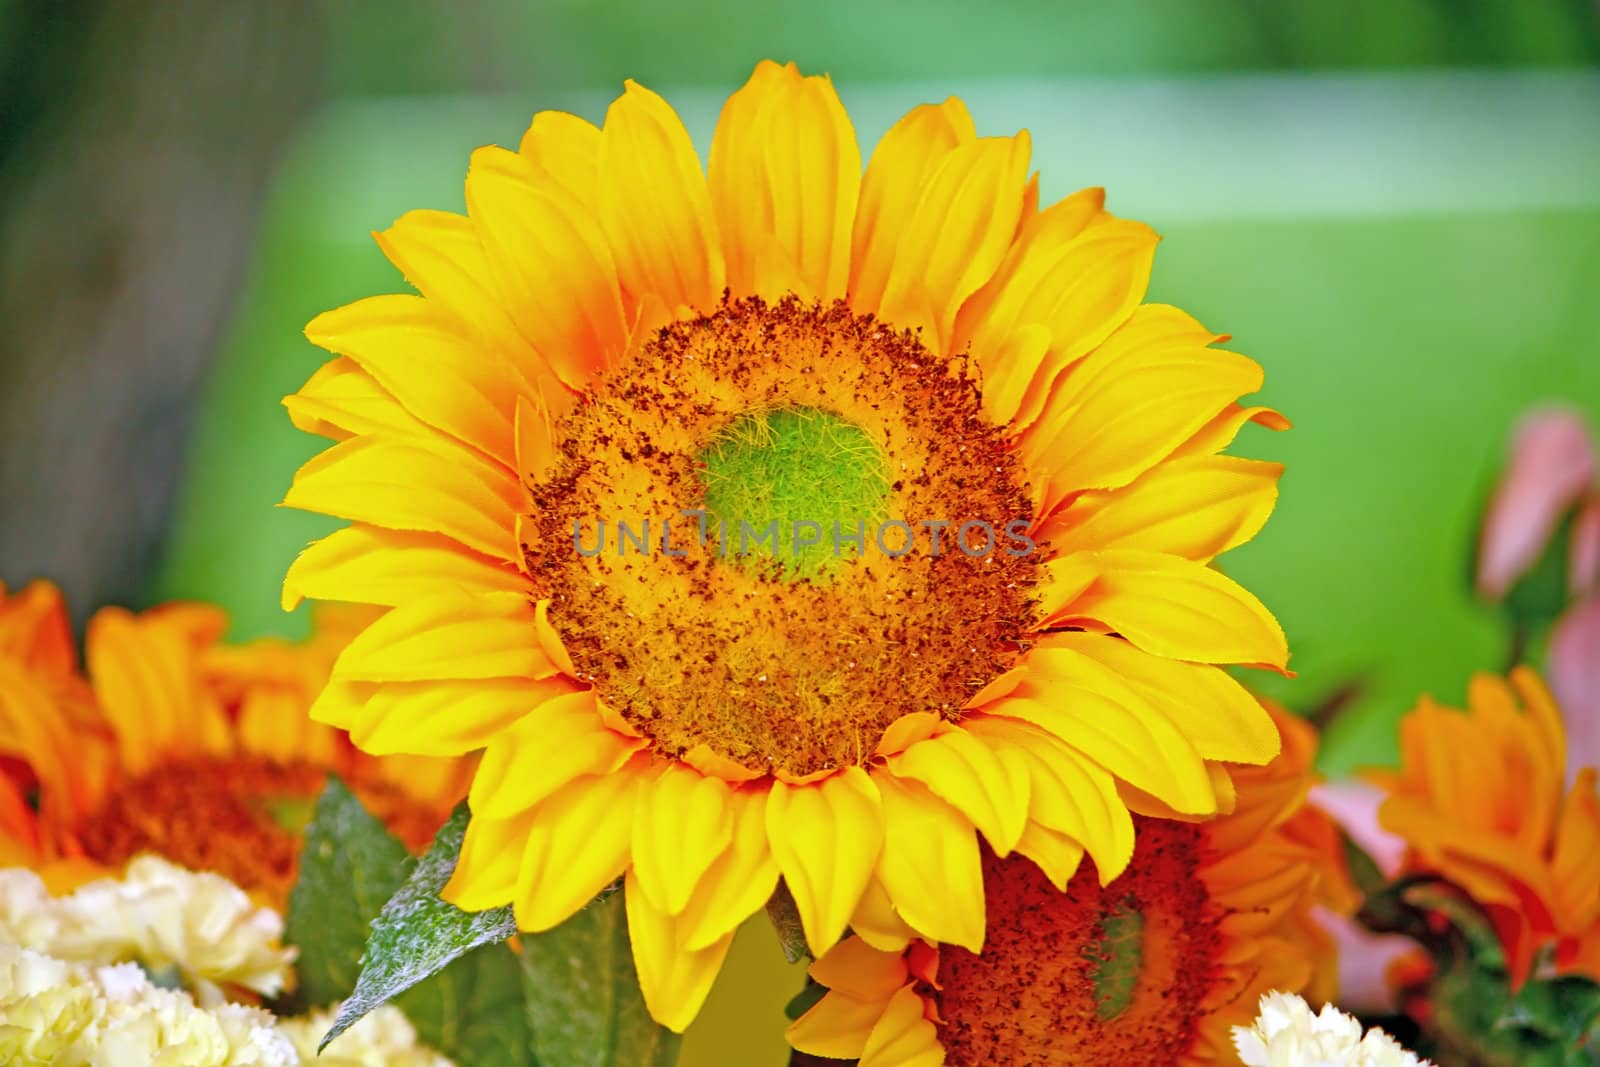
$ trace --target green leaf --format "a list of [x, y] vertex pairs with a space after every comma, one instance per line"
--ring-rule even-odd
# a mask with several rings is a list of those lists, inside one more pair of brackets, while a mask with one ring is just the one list
[[564, 1067], [668, 1067], [676, 1061], [681, 1038], [654, 1023], [646, 1009], [636, 981], [627, 932], [623, 894], [615, 892], [595, 902], [552, 931], [522, 937], [521, 962], [533, 1047], [539, 1062]]
[[[470, 914], [438, 898], [454, 869], [469, 816], [463, 803], [440, 830], [430, 848], [404, 882], [385, 903], [371, 927], [359, 975], [322, 1046], [379, 1005], [438, 975], [426, 994], [407, 998], [401, 1005], [427, 1041], [453, 1057], [465, 1055], [468, 1033], [474, 1046], [482, 1042], [497, 1050], [493, 1059], [468, 1058], [469, 1062], [528, 1063], [525, 1027], [517, 1026], [520, 989], [514, 956], [501, 944], [516, 933], [516, 923], [508, 907]], [[464, 966], [446, 971], [448, 965], [482, 947]]]
[[370, 923], [409, 874], [413, 860], [407, 851], [337, 778], [330, 776], [319, 798], [302, 847], [297, 881], [290, 894], [284, 940], [298, 947], [299, 986], [291, 1008], [321, 1007], [346, 997], [356, 984]]

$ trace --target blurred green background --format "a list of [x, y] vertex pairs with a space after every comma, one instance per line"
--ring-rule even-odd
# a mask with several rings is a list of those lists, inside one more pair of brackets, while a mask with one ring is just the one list
[[[1047, 200], [1091, 183], [1107, 186], [1111, 210], [1148, 221], [1165, 235], [1150, 296], [1185, 307], [1267, 368], [1263, 399], [1295, 420], [1291, 433], [1245, 432], [1235, 450], [1288, 463], [1279, 512], [1261, 536], [1226, 562], [1283, 620], [1300, 676], [1267, 688], [1300, 710], [1317, 707], [1352, 680], [1361, 689], [1331, 729], [1323, 759], [1330, 772], [1391, 758], [1393, 721], [1422, 691], [1457, 700], [1471, 670], [1501, 668], [1507, 642], [1492, 611], [1473, 602], [1464, 579], [1476, 515], [1519, 411], [1557, 399], [1600, 419], [1600, 53], [1595, 6], [1586, 0], [1358, 0], [1354, 3], [1160, 0], [1137, 3], [738, 3], [710, 0], [637, 8], [576, 2], [453, 5], [367, 1], [299, 6], [305, 20], [281, 31], [313, 88], [271, 162], [232, 301], [202, 381], [170, 522], [164, 509], [156, 565], [137, 571], [132, 598], [203, 597], [229, 607], [238, 637], [300, 630], [305, 620], [278, 612], [277, 586], [290, 559], [326, 522], [274, 508], [297, 466], [322, 446], [291, 428], [278, 403], [322, 362], [299, 330], [319, 310], [404, 285], [367, 236], [413, 206], [460, 210], [467, 153], [484, 142], [515, 146], [533, 110], [559, 107], [598, 121], [625, 76], [646, 82], [678, 106], [703, 152], [720, 102], [764, 55], [833, 74], [866, 152], [897, 115], [918, 102], [962, 94], [985, 133], [1030, 128]], [[783, 1063], [781, 1005], [802, 979], [759, 922], [740, 935], [732, 963], [686, 1045], [686, 1067]], [[0, 5], [0, 35], [24, 21], [16, 3]]]

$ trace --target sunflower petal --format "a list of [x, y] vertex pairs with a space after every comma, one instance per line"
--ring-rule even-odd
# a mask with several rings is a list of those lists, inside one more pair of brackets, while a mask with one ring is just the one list
[[1275, 506], [1283, 464], [1212, 455], [1163, 462], [1128, 486], [1108, 493], [1086, 494], [1039, 526], [1037, 534], [1059, 553], [1101, 548], [1125, 548], [1161, 552], [1205, 562], [1251, 539], [1261, 529]]
[[851, 306], [859, 314], [878, 312], [899, 249], [914, 215], [923, 189], [945, 158], [959, 146], [976, 139], [973, 122], [964, 104], [953, 96], [940, 105], [920, 105], [903, 117], [886, 133], [874, 150], [862, 182], [859, 205], [852, 231], [852, 251], [849, 289]]
[[304, 549], [286, 573], [283, 590], [283, 610], [292, 610], [306, 597], [330, 601], [393, 606], [414, 600], [444, 587], [468, 593], [514, 592], [526, 585], [520, 573], [436, 534], [390, 530], [359, 523], [338, 530]]
[[654, 780], [642, 786], [633, 829], [633, 877], [653, 908], [675, 917], [684, 911], [697, 885], [731, 841], [733, 827], [729, 786], [724, 781], [672, 763]]
[[428, 301], [471, 329], [477, 336], [506, 355], [528, 375], [528, 347], [502, 305], [478, 232], [470, 219], [461, 215], [436, 210], [414, 210], [403, 215], [387, 230], [373, 234], [383, 252]]
[[725, 959], [734, 935], [731, 931], [709, 946], [694, 950], [686, 949], [683, 943], [682, 918], [657, 909], [640, 887], [637, 870], [630, 870], [626, 877], [625, 887], [628, 928], [636, 970], [644, 1000], [653, 1018], [671, 1031], [682, 1033], [698, 1014]]
[[1094, 859], [1103, 886], [1122, 873], [1131, 858], [1134, 845], [1134, 831], [1131, 817], [1119, 794], [1114, 777], [1040, 728], [1015, 720], [985, 715], [971, 715], [965, 722], [966, 727], [997, 744], [1005, 743], [1025, 761], [1030, 773], [1030, 825], [1036, 824], [1081, 843]]
[[883, 803], [884, 841], [876, 872], [903, 919], [927, 940], [963, 946], [976, 953], [983, 947], [985, 918], [983, 882], [975, 831], [969, 821], [920, 783], [886, 774], [876, 778]]
[[860, 1056], [886, 1005], [884, 1000], [865, 1000], [830, 992], [787, 1028], [786, 1037], [791, 1047], [806, 1054], [827, 1059], [855, 1060]]
[[964, 814], [987, 838], [997, 855], [1004, 856], [1014, 847], [1028, 818], [1028, 778], [1026, 766], [1001, 756], [974, 736], [956, 729], [909, 746], [901, 755], [891, 758], [888, 765], [894, 776], [918, 780], [937, 796]]
[[489, 741], [472, 782], [468, 800], [473, 814], [493, 818], [509, 818], [536, 805], [573, 780], [584, 776], [615, 773], [643, 744], [642, 740], [624, 737], [606, 728], [599, 717], [592, 690], [557, 697], [503, 729]]
[[1063, 632], [1043, 636], [1040, 648], [1066, 648], [1093, 658], [1138, 690], [1156, 710], [1174, 723], [1204, 759], [1259, 765], [1270, 762], [1281, 750], [1279, 732], [1266, 708], [1227, 672], [1211, 665], [1185, 662], [1147, 653], [1122, 638], [1082, 632]]
[[697, 887], [682, 916], [684, 946], [690, 950], [705, 948], [737, 928], [743, 921], [763, 907], [775, 889], [779, 874], [768, 843], [765, 820], [767, 793], [765, 789], [733, 789], [730, 798], [732, 833], [729, 845], [715, 860]]
[[321, 348], [352, 359], [413, 416], [509, 466], [512, 459], [512, 411], [525, 386], [520, 377], [498, 352], [487, 351], [456, 323], [429, 306], [422, 297], [403, 295], [370, 297], [317, 316], [306, 328], [306, 337]]
[[[792, 290], [807, 298], [833, 299], [844, 295], [849, 273], [851, 231], [861, 179], [860, 156], [850, 121], [826, 76], [801, 77], [793, 64], [784, 67], [762, 60], [748, 82], [725, 104], [712, 145], [709, 166], [709, 186], [727, 251], [729, 284], [735, 293], [753, 292], [773, 300]], [[777, 291], [759, 284], [758, 251], [770, 244], [787, 268], [787, 286]]]
[[580, 778], [562, 787], [532, 810], [532, 823], [522, 855], [512, 907], [520, 929], [539, 933], [559, 925], [623, 873], [628, 864], [635, 807], [642, 771], [637, 763], [610, 774]]
[[858, 937], [847, 937], [832, 948], [808, 968], [809, 977], [830, 991], [864, 1000], [885, 1001], [906, 983], [909, 973], [902, 953], [876, 950]]
[[877, 787], [860, 768], [852, 767], [814, 784], [795, 786], [778, 780], [772, 785], [766, 812], [767, 835], [779, 869], [794, 899], [812, 955], [819, 955], [839, 939], [872, 873], [883, 844], [884, 819]]
[[1061, 621], [1086, 620], [1121, 634], [1137, 647], [1154, 655], [1203, 663], [1231, 663], [1268, 666], [1283, 671], [1289, 654], [1285, 638], [1275, 618], [1253, 595], [1231, 579], [1202, 564], [1169, 555], [1125, 549], [1117, 549], [1087, 554], [1100, 575], [1086, 591], [1054, 616]]
[[340, 441], [359, 434], [384, 433], [401, 437], [427, 437], [431, 431], [408, 411], [353, 360], [341, 356], [327, 362], [315, 372], [297, 392], [282, 399], [293, 425], [302, 431]]
[[1066, 648], [1036, 648], [1028, 653], [1019, 666], [1025, 677], [1024, 688], [984, 710], [1030, 722], [1047, 730], [1118, 777], [1186, 814], [1211, 814], [1216, 811], [1216, 799], [1203, 761], [1187, 738], [1139, 694], [1100, 662]]
[[537, 166], [590, 211], [594, 211], [602, 132], [586, 120], [565, 112], [545, 111], [535, 114], [519, 145], [518, 152]]
[[1000, 263], [1020, 221], [1031, 142], [1025, 130], [1011, 138], [981, 138], [962, 145], [947, 155], [923, 188], [915, 213], [897, 248], [877, 314], [899, 328], [923, 329], [925, 345], [945, 353], [962, 303], [985, 283]]
[[908, 984], [893, 995], [877, 1023], [873, 1026], [860, 1058], [859, 1067], [941, 1067], [945, 1062], [945, 1053], [934, 1024], [926, 1017], [924, 1000], [913, 985]]
[[598, 184], [600, 222], [613, 250], [621, 283], [636, 301], [646, 294], [656, 294], [670, 306], [685, 304], [705, 312], [714, 308], [724, 286], [725, 266], [705, 180], [688, 134], [674, 111], [660, 96], [629, 80], [623, 95], [610, 105], [602, 132]]
[[523, 507], [521, 486], [509, 472], [448, 444], [373, 435], [347, 440], [328, 449], [301, 467], [283, 501], [286, 506], [393, 529], [441, 533], [494, 559], [514, 560], [520, 557], [512, 519]]
[[453, 873], [440, 894], [443, 899], [466, 911], [475, 912], [502, 906], [514, 900], [523, 851], [534, 824], [533, 812], [525, 812], [503, 819], [488, 818], [474, 812], [469, 820]]
[[[584, 204], [553, 182], [540, 182], [537, 170], [523, 157], [491, 145], [474, 152], [465, 187], [469, 212], [519, 332], [566, 386], [583, 390], [595, 374], [614, 365], [626, 345], [627, 329], [615, 265], [605, 240]], [[512, 409], [508, 401], [501, 408], [508, 416]]]
[[536, 644], [535, 608], [523, 594], [498, 592], [474, 596], [451, 591], [394, 608], [357, 635], [340, 655], [332, 674], [337, 680], [383, 682], [443, 679], [547, 678], [560, 670]]

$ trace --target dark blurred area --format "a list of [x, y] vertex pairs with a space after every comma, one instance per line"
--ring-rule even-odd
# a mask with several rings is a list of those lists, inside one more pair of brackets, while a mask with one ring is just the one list
[[62, 585], [80, 619], [102, 601], [138, 601], [157, 558], [181, 471], [197, 389], [227, 324], [247, 265], [259, 207], [285, 145], [317, 97], [322, 35], [313, 5], [299, 0], [239, 5], [190, 0], [156, 3], [36, 1], [0, 7], [4, 49], [0, 80], [0, 458], [0, 579], [12, 584], [47, 575]]

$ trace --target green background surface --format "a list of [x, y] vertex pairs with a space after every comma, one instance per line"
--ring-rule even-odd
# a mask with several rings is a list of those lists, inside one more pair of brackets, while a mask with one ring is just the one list
[[[1284, 622], [1299, 677], [1266, 687], [1295, 707], [1309, 708], [1352, 678], [1364, 686], [1325, 744], [1330, 772], [1392, 757], [1394, 721], [1422, 691], [1457, 700], [1471, 671], [1501, 667], [1506, 643], [1493, 611], [1473, 602], [1464, 579], [1477, 512], [1519, 412], [1558, 399], [1600, 420], [1600, 88], [1582, 3], [1290, 5], [1269, 18], [1258, 4], [1151, 2], [1114, 15], [1097, 5], [695, 4], [627, 12], [564, 2], [527, 14], [508, 4], [469, 28], [432, 5], [337, 4], [329, 67], [335, 97], [284, 168], [269, 206], [248, 291], [198, 420], [179, 520], [151, 599], [184, 595], [222, 601], [239, 637], [302, 630], [306, 620], [277, 610], [280, 576], [301, 545], [332, 527], [323, 519], [274, 508], [294, 470], [322, 444], [293, 430], [279, 405], [323, 360], [299, 333], [317, 311], [404, 284], [365, 235], [412, 207], [460, 208], [467, 153], [479, 143], [516, 144], [532, 110], [559, 106], [598, 120], [622, 76], [640, 77], [680, 106], [703, 152], [719, 102], [764, 54], [833, 72], [867, 149], [905, 107], [956, 92], [968, 98], [984, 133], [1030, 127], [1047, 199], [1088, 183], [1108, 185], [1110, 209], [1152, 222], [1163, 234], [1150, 298], [1181, 304], [1267, 368], [1262, 399], [1292, 417], [1292, 432], [1245, 431], [1234, 451], [1287, 463], [1279, 510], [1261, 537], [1224, 561]], [[685, 1045], [685, 1067], [740, 1067], [783, 1062], [781, 1006], [802, 979], [760, 920], [738, 938], [729, 967]], [[1408, 72], [1439, 66], [1567, 68], [1556, 72]]]

